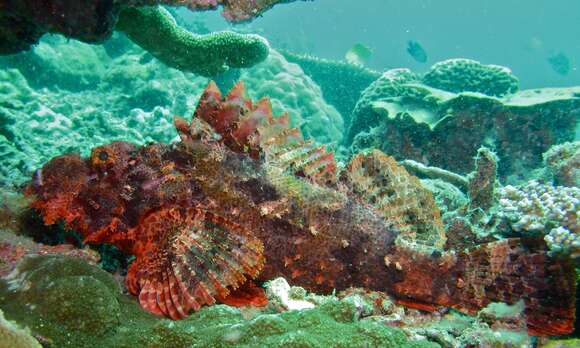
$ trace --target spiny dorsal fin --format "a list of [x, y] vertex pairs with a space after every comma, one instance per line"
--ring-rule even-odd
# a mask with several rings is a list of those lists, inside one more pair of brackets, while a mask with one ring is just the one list
[[[273, 116], [272, 107], [268, 98], [262, 98], [256, 103], [245, 97], [245, 89], [242, 82], [237, 83], [224, 98], [215, 83], [210, 82], [201, 97], [195, 113], [195, 119], [203, 120], [221, 137], [220, 141], [234, 152], [246, 153], [253, 158], [264, 158], [270, 165], [274, 165], [299, 176], [305, 177], [320, 185], [332, 184], [336, 182], [336, 164], [333, 154], [327, 151], [325, 147], [303, 140], [300, 130], [296, 128], [291, 128], [288, 115], [284, 114], [278, 117]], [[185, 126], [182, 119], [176, 119], [175, 123], [182, 140], [199, 139], [199, 135], [194, 135], [194, 125], [199, 130], [199, 121], [193, 121], [190, 127]], [[189, 134], [182, 134], [189, 127]]]
[[134, 246], [135, 250], [147, 250], [141, 255], [136, 252], [137, 258], [128, 270], [127, 285], [130, 292], [138, 296], [142, 307], [153, 313], [177, 319], [185, 317], [191, 309], [198, 310], [201, 306], [214, 303], [216, 298], [227, 298], [231, 290], [239, 287], [249, 278], [255, 278], [264, 265], [263, 245], [259, 239], [253, 236], [241, 226], [212, 213], [195, 208], [185, 209], [162, 209], [149, 215], [139, 224], [135, 233], [140, 236]]
[[440, 212], [434, 201], [431, 193], [423, 187], [418, 178], [411, 175], [391, 157], [378, 150], [374, 150], [368, 153], [354, 156], [347, 168], [341, 175], [341, 179], [350, 191], [363, 202], [372, 206], [401, 231], [400, 242], [410, 242], [431, 247], [442, 248], [445, 243], [445, 231], [440, 216]]

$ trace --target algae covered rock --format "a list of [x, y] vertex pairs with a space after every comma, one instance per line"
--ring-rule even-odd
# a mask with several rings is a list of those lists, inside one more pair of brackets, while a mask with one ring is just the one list
[[25, 258], [8, 278], [8, 287], [3, 292], [2, 305], [9, 317], [31, 328], [33, 332], [60, 344], [56, 346], [69, 346], [70, 342], [85, 342], [102, 337], [114, 331], [119, 324], [120, 306], [117, 297], [120, 293], [120, 288], [114, 279], [107, 273], [78, 258], [45, 255], [41, 256], [32, 256]]
[[496, 65], [486, 65], [474, 60], [459, 58], [457, 59], [452, 59], [436, 63], [430, 69], [422, 78], [422, 82], [432, 87], [439, 89], [457, 93], [462, 92], [475, 92], [487, 95], [500, 97], [518, 90], [519, 81], [508, 68]]

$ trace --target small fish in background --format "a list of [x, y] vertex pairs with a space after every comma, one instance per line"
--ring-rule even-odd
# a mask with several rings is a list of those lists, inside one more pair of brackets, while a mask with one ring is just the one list
[[536, 36], [533, 36], [525, 43], [523, 48], [527, 51], [532, 52], [538, 52], [544, 50], [544, 45], [545, 47], [543, 40]]
[[570, 69], [570, 61], [566, 54], [562, 53], [564, 52], [558, 52], [560, 53], [555, 53], [550, 55], [547, 59], [548, 62], [551, 66], [553, 70], [557, 73], [561, 75], [566, 75], [569, 73]]
[[370, 47], [360, 43], [357, 43], [345, 53], [345, 58], [349, 64], [359, 65], [363, 66], [371, 58], [373, 51]]
[[427, 54], [425, 50], [418, 42], [413, 40], [409, 40], [407, 43], [407, 51], [414, 59], [416, 61], [420, 63], [424, 63], [428, 60]]

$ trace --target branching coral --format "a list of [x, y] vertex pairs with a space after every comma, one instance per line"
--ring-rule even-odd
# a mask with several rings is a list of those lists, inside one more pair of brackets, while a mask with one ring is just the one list
[[572, 188], [542, 184], [535, 181], [531, 181], [520, 187], [506, 186], [500, 190], [500, 215], [508, 219], [511, 223], [512, 228], [516, 231], [520, 231], [532, 234], [545, 234], [545, 239], [552, 251], [572, 254], [576, 257], [580, 256], [580, 222], [578, 214], [580, 207], [580, 188]]

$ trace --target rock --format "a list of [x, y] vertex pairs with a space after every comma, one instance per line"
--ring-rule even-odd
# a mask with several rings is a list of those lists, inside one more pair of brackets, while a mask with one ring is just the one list
[[316, 306], [312, 303], [303, 299], [307, 293], [303, 288], [293, 287], [291, 288], [285, 279], [280, 277], [266, 283], [266, 293], [269, 303], [281, 310], [295, 310], [310, 309]]

